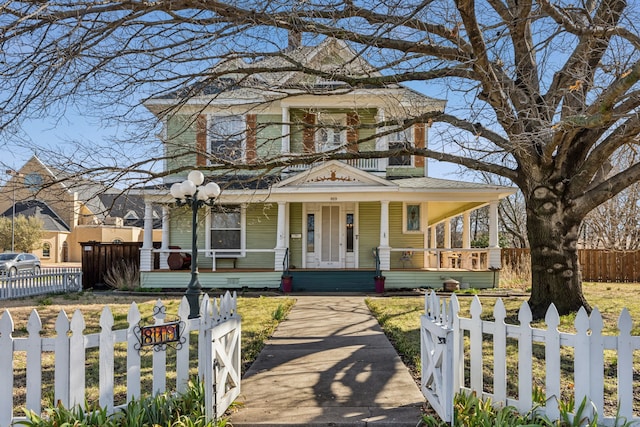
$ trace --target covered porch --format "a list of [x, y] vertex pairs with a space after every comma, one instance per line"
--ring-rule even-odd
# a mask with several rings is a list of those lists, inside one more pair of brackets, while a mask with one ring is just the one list
[[[373, 276], [385, 275], [387, 288], [441, 287], [444, 279], [453, 278], [472, 287], [495, 287], [496, 272], [500, 267], [500, 250], [498, 244], [498, 200], [515, 192], [512, 188], [423, 177], [386, 179], [336, 161], [331, 161], [273, 184], [264, 189], [244, 190], [226, 186], [218, 199], [219, 206], [201, 210], [197, 225], [199, 279], [204, 288], [279, 288], [281, 275], [291, 275], [299, 289], [334, 291], [360, 289], [373, 284]], [[184, 288], [189, 281], [188, 259], [193, 249], [190, 244], [191, 222], [185, 211], [173, 206], [169, 195], [146, 193], [145, 227], [151, 227], [153, 203], [163, 204], [161, 247], [155, 249], [146, 232], [141, 254], [141, 279], [143, 287], [168, 288]], [[487, 205], [489, 213], [488, 226], [488, 248], [471, 248], [471, 213]]]

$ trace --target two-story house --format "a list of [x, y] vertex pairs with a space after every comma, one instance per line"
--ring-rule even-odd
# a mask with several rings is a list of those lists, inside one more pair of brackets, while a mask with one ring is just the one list
[[[499, 200], [515, 192], [514, 188], [430, 178], [424, 157], [406, 155], [400, 151], [378, 158], [325, 159], [323, 153], [352, 153], [394, 150], [405, 146], [426, 147], [429, 124], [416, 120], [429, 111], [444, 111], [445, 102], [425, 96], [401, 84], [390, 84], [382, 88], [352, 87], [330, 79], [330, 74], [379, 76], [377, 72], [342, 41], [327, 39], [315, 47], [294, 46], [284, 54], [296, 62], [327, 71], [322, 78], [294, 71], [223, 74], [225, 64], [214, 70], [219, 76], [187, 91], [147, 100], [144, 105], [165, 122], [163, 138], [167, 170], [182, 172], [170, 174], [160, 188], [144, 190], [148, 212], [156, 205], [163, 206], [162, 248], [155, 251], [147, 240], [141, 252], [142, 286], [183, 289], [189, 281], [187, 263], [171, 262], [170, 254], [191, 252], [191, 215], [188, 209], [176, 206], [168, 191], [172, 183], [183, 181], [191, 169], [203, 169], [207, 181], [216, 182], [222, 190], [213, 208], [202, 208], [197, 226], [200, 282], [204, 288], [278, 288], [283, 271], [293, 277], [294, 290], [373, 290], [375, 275], [384, 274], [387, 288], [441, 287], [445, 278], [453, 277], [470, 286], [489, 287], [495, 283], [495, 270], [500, 267], [497, 212]], [[490, 247], [483, 249], [470, 248], [470, 212], [488, 205], [490, 209]], [[281, 69], [286, 56], [277, 56], [246, 62], [237, 59], [232, 66], [260, 70]], [[451, 248], [451, 218], [463, 217], [462, 247]], [[207, 168], [226, 161], [242, 164], [243, 168], [207, 172]], [[260, 165], [267, 159], [282, 158], [282, 167], [266, 171]], [[153, 252], [160, 252], [160, 270], [152, 270]], [[444, 239], [436, 238], [436, 225], [444, 223]], [[410, 123], [409, 127], [397, 132], [397, 123]]]

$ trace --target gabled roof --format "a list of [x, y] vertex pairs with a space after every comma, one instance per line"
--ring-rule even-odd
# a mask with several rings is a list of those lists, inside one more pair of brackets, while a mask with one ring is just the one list
[[[116, 194], [111, 194], [107, 193], [98, 195], [101, 202], [110, 217], [119, 217], [124, 219], [124, 225], [140, 227], [144, 227], [145, 204], [142, 196], [138, 195], [120, 193]], [[153, 228], [158, 229], [162, 227], [162, 211], [161, 206], [153, 205], [154, 218], [153, 219]]]
[[[27, 217], [34, 217], [43, 221], [43, 229], [47, 231], [53, 231], [57, 232], [61, 231], [66, 232], [70, 232], [69, 226], [44, 202], [36, 200], [29, 200], [15, 203], [15, 215], [17, 216], [21, 215]], [[6, 217], [11, 217], [13, 214], [13, 206], [0, 215]]]
[[[343, 41], [328, 37], [316, 46], [304, 46], [271, 53], [250, 61], [240, 58], [228, 58], [211, 69], [212, 78], [205, 78], [187, 88], [176, 91], [145, 101], [144, 105], [153, 110], [152, 105], [166, 105], [178, 100], [185, 100], [189, 103], [201, 103], [207, 100], [222, 104], [247, 103], [257, 103], [280, 99], [289, 95], [312, 94], [333, 95], [354, 90], [345, 83], [331, 78], [332, 75], [363, 77], [378, 77], [382, 74]], [[393, 89], [398, 92], [394, 97], [399, 102], [414, 106], [421, 104], [429, 105], [438, 104], [438, 108], [444, 108], [444, 101], [434, 99], [399, 84], [389, 83], [383, 90]], [[301, 66], [321, 72], [325, 75], [308, 74], [297, 70]], [[358, 89], [375, 91], [380, 87], [363, 87]]]

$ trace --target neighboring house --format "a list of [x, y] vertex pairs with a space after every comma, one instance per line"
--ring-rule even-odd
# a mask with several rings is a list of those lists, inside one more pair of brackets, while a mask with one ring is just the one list
[[[99, 183], [69, 178], [65, 172], [47, 166], [35, 155], [17, 171], [12, 171], [7, 182], [1, 190], [0, 205], [1, 215], [10, 218], [14, 213], [15, 202], [15, 215], [34, 216], [43, 220], [44, 228], [44, 235], [41, 246], [33, 252], [45, 263], [80, 262], [82, 258], [82, 249], [80, 243], [92, 241], [105, 243], [122, 242], [143, 242], [143, 228], [144, 202], [140, 196], [123, 194], [117, 190], [106, 188]], [[151, 212], [153, 220], [159, 228], [161, 209]], [[160, 230], [153, 230], [157, 235], [153, 237], [160, 241]], [[0, 248], [6, 251], [12, 248]]]
[[[207, 181], [217, 182], [223, 190], [214, 207], [200, 210], [198, 228], [200, 283], [208, 288], [278, 287], [282, 273], [292, 274], [295, 290], [373, 290], [375, 274], [384, 273], [387, 288], [441, 287], [444, 279], [452, 277], [476, 287], [493, 287], [500, 262], [497, 213], [499, 200], [515, 192], [514, 188], [429, 178], [425, 158], [401, 154], [385, 158], [321, 161], [311, 164], [295, 164], [267, 173], [257, 168], [204, 174]], [[146, 101], [145, 106], [165, 122], [164, 144], [168, 170], [181, 168], [186, 172], [168, 176], [161, 188], [143, 190], [148, 210], [162, 205], [164, 222], [161, 249], [153, 249], [150, 240], [145, 240], [141, 254], [141, 279], [144, 287], [187, 287], [189, 271], [171, 271], [167, 256], [173, 252], [191, 253], [191, 216], [187, 209], [174, 206], [168, 189], [173, 183], [183, 181], [190, 169], [206, 168], [218, 159], [259, 165], [261, 159], [331, 151], [355, 152], [394, 149], [407, 144], [426, 148], [428, 123], [415, 123], [405, 131], [395, 132], [388, 127], [389, 121], [410, 119], [430, 111], [444, 111], [445, 102], [427, 97], [397, 83], [382, 89], [355, 88], [295, 72], [244, 75], [228, 74], [202, 85], [187, 96], [177, 92]], [[344, 73], [377, 75], [375, 71], [340, 40], [327, 39], [316, 47], [293, 47], [288, 53], [300, 61], [324, 66], [328, 73], [339, 68]], [[490, 205], [490, 247], [484, 250], [470, 248], [470, 211]], [[451, 218], [462, 215], [464, 227], [462, 248], [451, 248]], [[262, 69], [271, 69], [278, 58], [267, 58], [245, 65]], [[437, 248], [436, 225], [444, 223], [444, 246]], [[160, 252], [160, 270], [153, 270], [153, 254]]]

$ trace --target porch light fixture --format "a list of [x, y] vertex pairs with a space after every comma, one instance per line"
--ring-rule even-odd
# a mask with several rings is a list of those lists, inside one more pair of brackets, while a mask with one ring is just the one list
[[189, 304], [190, 310], [189, 318], [195, 318], [199, 317], [199, 300], [202, 288], [198, 278], [199, 274], [197, 264], [198, 253], [197, 240], [197, 213], [199, 208], [205, 205], [212, 206], [220, 193], [220, 187], [215, 183], [211, 182], [203, 186], [204, 176], [202, 172], [195, 170], [188, 173], [188, 179], [180, 183], [175, 183], [171, 186], [170, 191], [171, 196], [175, 198], [177, 206], [190, 206], [192, 211], [192, 243], [191, 266], [191, 279], [186, 290], [185, 295]]

